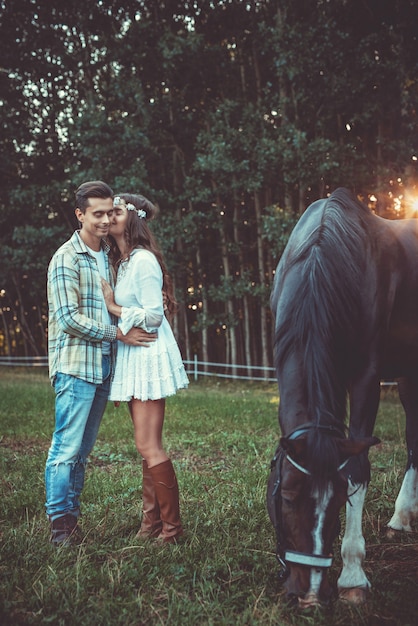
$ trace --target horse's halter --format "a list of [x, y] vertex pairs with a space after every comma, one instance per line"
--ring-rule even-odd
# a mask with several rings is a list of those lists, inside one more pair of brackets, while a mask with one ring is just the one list
[[[329, 568], [332, 564], [333, 557], [306, 553], [284, 549], [284, 537], [281, 529], [282, 523], [282, 502], [281, 493], [282, 465], [285, 458], [297, 469], [306, 475], [310, 476], [311, 472], [297, 462], [279, 445], [273, 458], [270, 467], [272, 471], [278, 466], [271, 496], [273, 500], [273, 523], [276, 533], [276, 557], [281, 567], [279, 574], [279, 578], [283, 583], [290, 573], [289, 563], [321, 569]], [[339, 437], [345, 436], [344, 433], [332, 426], [326, 426], [311, 424], [307, 424], [297, 428], [284, 438], [288, 441], [293, 441], [305, 434], [312, 428], [318, 428], [330, 435], [338, 434]], [[347, 458], [341, 465], [337, 467], [337, 472], [343, 469], [349, 460]], [[335, 532], [335, 538], [338, 534], [340, 528], [338, 523]]]

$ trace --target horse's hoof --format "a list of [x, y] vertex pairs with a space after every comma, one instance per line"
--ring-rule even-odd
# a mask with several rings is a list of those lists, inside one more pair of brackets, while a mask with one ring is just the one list
[[366, 603], [368, 594], [368, 587], [356, 587], [354, 588], [340, 588], [338, 593], [339, 599], [345, 602], [357, 605], [360, 605]]
[[315, 593], [308, 593], [302, 598], [298, 598], [298, 608], [302, 610], [305, 610], [313, 608], [320, 607], [321, 603], [318, 597]]
[[399, 535], [401, 531], [393, 529], [394, 528], [388, 527], [386, 529], [385, 536], [387, 540], [391, 540], [391, 541], [397, 538]]
[[394, 540], [398, 541], [403, 536], [411, 535], [413, 531], [409, 523], [401, 528], [394, 528], [389, 526], [387, 527], [384, 535], [387, 540]]

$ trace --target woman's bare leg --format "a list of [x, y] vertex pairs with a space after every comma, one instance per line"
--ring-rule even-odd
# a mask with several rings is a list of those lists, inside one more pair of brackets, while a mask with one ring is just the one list
[[[159, 511], [162, 528], [157, 539], [165, 543], [176, 543], [178, 539], [183, 533], [180, 516], [178, 483], [172, 463], [165, 452], [162, 443], [162, 434], [165, 411], [165, 399], [143, 402], [132, 398], [129, 407], [134, 427], [134, 434], [136, 446], [143, 458], [153, 483], [153, 487], [159, 507]], [[155, 536], [154, 531], [151, 536]]]
[[164, 450], [162, 443], [162, 435], [165, 412], [165, 399], [142, 401], [133, 398], [129, 403], [129, 408], [134, 428], [134, 435], [136, 447], [143, 458], [146, 461], [149, 468], [168, 460], [168, 457]]

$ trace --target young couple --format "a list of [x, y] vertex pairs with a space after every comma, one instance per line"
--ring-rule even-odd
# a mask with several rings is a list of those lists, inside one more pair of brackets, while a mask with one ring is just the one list
[[143, 460], [143, 517], [137, 538], [154, 538], [158, 541], [173, 543], [183, 534], [180, 518], [178, 485], [173, 466], [162, 445], [162, 435], [166, 398], [189, 384], [177, 344], [165, 313], [173, 314], [176, 307], [172, 285], [162, 257], [147, 223], [155, 216], [156, 208], [143, 195], [121, 194], [114, 197], [111, 187], [100, 181], [82, 183], [76, 192], [76, 216], [81, 227], [55, 253], [49, 265], [47, 282], [49, 313], [48, 336], [49, 374], [55, 391], [55, 428], [45, 467], [46, 509], [51, 529], [50, 541], [55, 546], [69, 546], [77, 537], [81, 493], [83, 488], [87, 459], [94, 445], [107, 401], [127, 402], [134, 427], [135, 444]]

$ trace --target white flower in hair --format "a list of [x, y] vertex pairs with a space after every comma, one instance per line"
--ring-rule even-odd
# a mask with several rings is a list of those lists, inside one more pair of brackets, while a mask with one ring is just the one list
[[141, 219], [146, 217], [146, 213], [144, 210], [140, 209], [136, 209], [136, 208], [132, 203], [128, 203], [126, 206], [127, 210], [132, 210], [136, 211], [139, 218]]
[[[132, 210], [136, 211], [138, 216], [140, 219], [145, 218], [146, 218], [146, 213], [144, 210], [140, 209], [136, 209], [136, 207], [131, 203], [127, 203], [126, 206], [127, 210], [132, 211]], [[115, 196], [113, 202], [113, 207], [117, 207], [125, 204], [123, 200], [122, 200], [120, 196]]]

